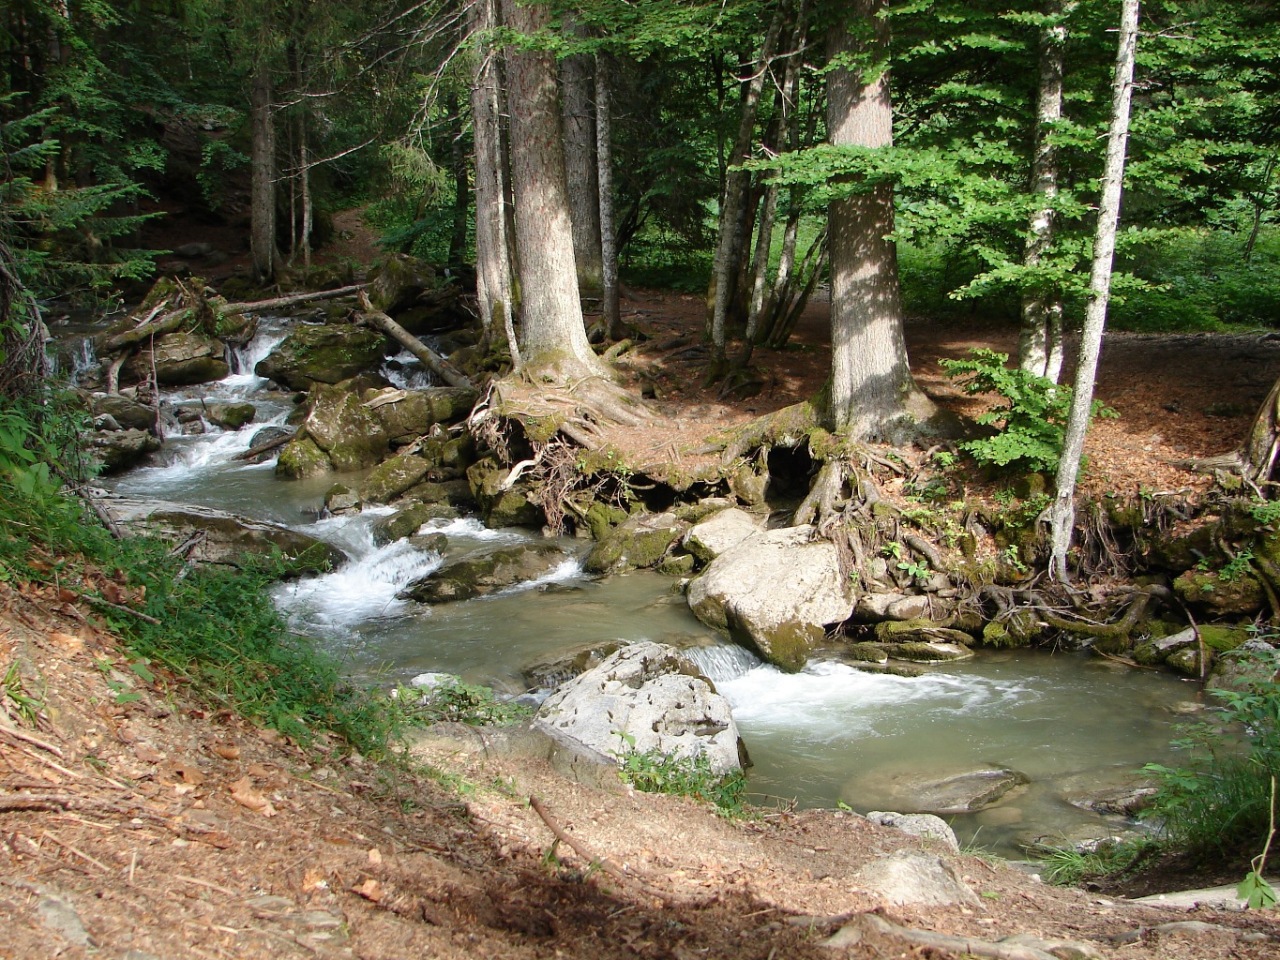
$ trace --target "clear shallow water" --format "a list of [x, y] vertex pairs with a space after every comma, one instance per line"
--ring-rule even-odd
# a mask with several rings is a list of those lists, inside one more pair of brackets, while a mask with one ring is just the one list
[[[582, 542], [562, 541], [572, 558], [541, 580], [476, 601], [428, 606], [395, 599], [404, 587], [452, 558], [534, 538], [528, 531], [488, 530], [474, 520], [433, 523], [424, 532], [442, 532], [449, 543], [443, 554], [402, 542], [376, 547], [370, 527], [388, 508], [315, 522], [314, 513], [332, 483], [359, 484], [360, 476], [325, 477], [309, 481], [276, 481], [272, 465], [248, 466], [231, 462], [265, 420], [282, 424], [293, 404], [250, 373], [240, 373], [217, 385], [186, 392], [185, 401], [247, 399], [260, 406], [259, 422], [238, 431], [169, 440], [166, 465], [138, 470], [114, 482], [118, 493], [201, 504], [291, 525], [339, 545], [352, 560], [331, 574], [279, 585], [275, 600], [298, 629], [314, 635], [344, 662], [353, 675], [390, 685], [426, 672], [447, 672], [512, 693], [524, 690], [523, 669], [605, 641], [653, 639], [686, 648], [729, 700], [755, 765], [749, 774], [752, 793], [813, 807], [846, 803], [860, 811], [901, 806], [900, 780], [925, 771], [940, 777], [978, 767], [1007, 766], [1032, 780], [986, 812], [952, 819], [961, 836], [1013, 856], [1028, 839], [1104, 835], [1121, 827], [1066, 803], [1078, 779], [1107, 783], [1128, 776], [1148, 761], [1169, 761], [1173, 721], [1200, 690], [1167, 674], [1127, 670], [1083, 655], [983, 652], [973, 661], [933, 668], [917, 679], [860, 672], [842, 663], [817, 660], [799, 674], [784, 674], [724, 641], [694, 618], [670, 579], [642, 571], [598, 582], [581, 574]], [[232, 369], [251, 370], [259, 342]]]

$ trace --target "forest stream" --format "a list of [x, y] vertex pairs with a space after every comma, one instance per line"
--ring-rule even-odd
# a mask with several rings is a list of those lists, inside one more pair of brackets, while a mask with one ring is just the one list
[[[329, 574], [282, 583], [274, 597], [298, 630], [314, 637], [360, 679], [388, 687], [426, 673], [448, 673], [512, 696], [528, 693], [527, 669], [604, 642], [654, 640], [684, 648], [728, 699], [750, 754], [749, 791], [757, 803], [913, 812], [913, 790], [923, 780], [988, 769], [1014, 770], [1028, 780], [979, 812], [947, 817], [962, 840], [1016, 859], [1037, 841], [1053, 844], [1109, 836], [1136, 827], [1105, 802], [1140, 786], [1143, 763], [1170, 761], [1178, 719], [1199, 711], [1200, 687], [1163, 672], [1133, 670], [1084, 653], [982, 651], [971, 661], [926, 667], [918, 678], [867, 673], [820, 653], [798, 674], [784, 674], [716, 634], [693, 617], [673, 579], [644, 570], [601, 580], [584, 575], [578, 562], [568, 562], [547, 576], [490, 597], [430, 606], [396, 598], [403, 586], [439, 567], [446, 557], [403, 540], [375, 547], [370, 525], [391, 508], [370, 508], [357, 515], [318, 516], [333, 476], [297, 481], [277, 480], [272, 462], [248, 466], [231, 458], [247, 449], [256, 427], [285, 422], [291, 399], [251, 371], [283, 336], [280, 322], [263, 321], [256, 338], [230, 358], [232, 374], [219, 383], [169, 392], [166, 409], [212, 401], [249, 400], [258, 408], [256, 424], [231, 432], [205, 424], [202, 435], [171, 435], [155, 464], [107, 480], [110, 490], [122, 495], [203, 505], [304, 530], [341, 548], [350, 559]], [[530, 530], [490, 530], [471, 518], [428, 524], [447, 538], [449, 557], [539, 538]]]

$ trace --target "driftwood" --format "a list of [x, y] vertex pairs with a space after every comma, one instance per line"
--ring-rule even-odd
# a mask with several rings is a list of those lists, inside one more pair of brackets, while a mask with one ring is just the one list
[[155, 336], [160, 336], [174, 331], [192, 317], [188, 307], [181, 307], [157, 315], [155, 310], [151, 316], [145, 319], [136, 326], [111, 337], [104, 344], [104, 352], [115, 352], [134, 345]]
[[386, 314], [374, 308], [367, 295], [362, 291], [359, 295], [359, 302], [362, 312], [361, 319], [363, 323], [386, 334], [395, 340], [416, 357], [430, 370], [451, 386], [459, 388], [475, 389], [471, 380]]

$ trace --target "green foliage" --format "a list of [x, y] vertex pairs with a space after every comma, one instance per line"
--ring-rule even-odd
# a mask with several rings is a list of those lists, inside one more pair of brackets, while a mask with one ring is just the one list
[[1189, 751], [1188, 763], [1176, 768], [1153, 764], [1146, 768], [1159, 778], [1159, 790], [1150, 814], [1175, 844], [1195, 852], [1237, 856], [1266, 842], [1271, 833], [1271, 780], [1280, 773], [1280, 656], [1275, 649], [1250, 654], [1250, 678], [1238, 688], [1212, 691], [1222, 703], [1219, 711], [1230, 732], [1204, 722], [1189, 729], [1178, 745]]
[[[1069, 388], [1023, 370], [1006, 366], [1008, 355], [991, 350], [975, 348], [967, 359], [939, 361], [948, 375], [957, 380], [968, 394], [996, 393], [1004, 403], [978, 416], [976, 422], [997, 429], [994, 436], [964, 442], [959, 445], [981, 464], [1024, 471], [1056, 472], [1064, 440], [1072, 393]], [[1115, 414], [1095, 400], [1093, 416]]]
[[1038, 843], [1029, 851], [1036, 859], [1044, 880], [1051, 884], [1061, 886], [1075, 886], [1090, 881], [1119, 876], [1130, 872], [1160, 846], [1153, 838], [1136, 838], [1123, 840], [1104, 840], [1088, 849], [1081, 849], [1075, 846]]
[[640, 791], [692, 797], [711, 804], [723, 815], [735, 817], [745, 816], [744, 794], [746, 786], [746, 775], [740, 770], [724, 775], [718, 775], [712, 770], [709, 758], [702, 752], [691, 758], [667, 755], [657, 752], [636, 750], [634, 736], [619, 732], [624, 747], [617, 755], [621, 763], [620, 777]]
[[440, 722], [452, 722], [478, 726], [505, 726], [521, 722], [532, 714], [527, 706], [509, 701], [499, 700], [491, 688], [480, 685], [470, 685], [456, 679], [448, 679], [427, 688], [400, 686], [393, 693], [394, 709], [401, 711], [404, 719], [412, 725], [427, 725]]
[[1280, 521], [1280, 501], [1271, 501], [1257, 500], [1250, 506], [1250, 514], [1255, 521], [1264, 526], [1270, 526]]

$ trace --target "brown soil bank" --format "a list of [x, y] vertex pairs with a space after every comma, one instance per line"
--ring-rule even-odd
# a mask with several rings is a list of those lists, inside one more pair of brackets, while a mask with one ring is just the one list
[[[1280, 949], [1280, 921], [1274, 915], [1197, 909], [1190, 914], [1045, 886], [1009, 865], [962, 855], [839, 811], [763, 811], [751, 819], [730, 822], [679, 798], [594, 790], [562, 780], [540, 761], [485, 759], [487, 751], [435, 741], [436, 778], [339, 754], [305, 753], [272, 733], [191, 701], [172, 678], [133, 669], [115, 639], [96, 626], [91, 612], [50, 588], [16, 589], [0, 585], [0, 663], [15, 664], [0, 728], [0, 958], [23, 958], [485, 957], [658, 958], [961, 957], [1270, 958]], [[953, 904], [899, 904], [871, 889], [865, 870], [904, 852], [921, 853], [968, 895]], [[558, 829], [589, 853], [587, 860], [556, 839], [527, 802], [535, 794]], [[1020, 933], [1037, 938], [1029, 945], [998, 941]], [[479, 748], [489, 733], [466, 735]], [[928, 940], [929, 933], [970, 940]]]

